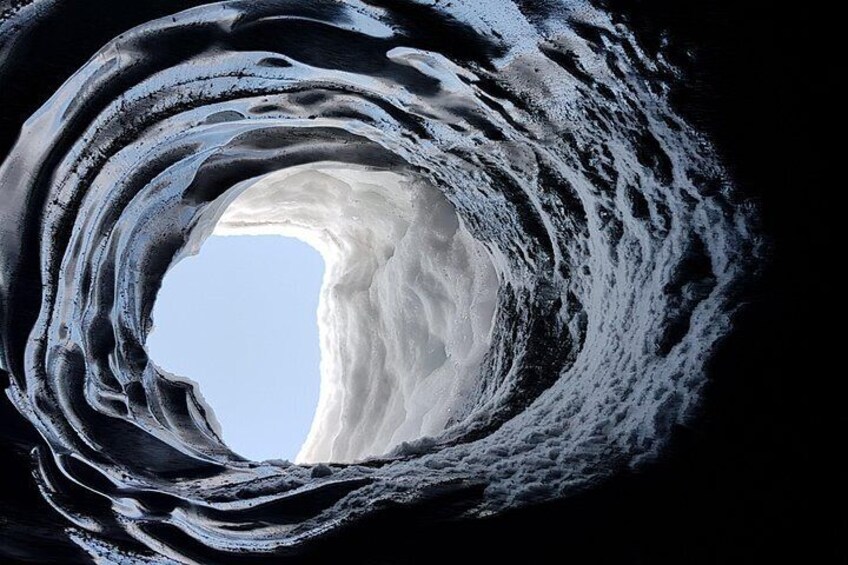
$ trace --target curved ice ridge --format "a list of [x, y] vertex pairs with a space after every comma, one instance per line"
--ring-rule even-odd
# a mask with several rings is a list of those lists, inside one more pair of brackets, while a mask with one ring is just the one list
[[[705, 380], [704, 368], [717, 341], [729, 332], [739, 284], [759, 252], [749, 205], [737, 199], [709, 143], [671, 110], [660, 74], [671, 70], [644, 54], [625, 25], [585, 2], [541, 3], [457, 0], [445, 6], [411, 2], [294, 1], [214, 3], [142, 25], [110, 42], [29, 119], [0, 171], [4, 200], [0, 215], [0, 365], [12, 375], [8, 396], [45, 439], [36, 455], [38, 483], [46, 499], [73, 524], [76, 541], [105, 560], [132, 561], [115, 540], [130, 539], [179, 562], [212, 562], [233, 557], [261, 562], [271, 553], [284, 554], [388, 507], [451, 499], [444, 511], [471, 518], [571, 494], [649, 459], [661, 450], [674, 426], [694, 416]], [[242, 460], [223, 445], [190, 383], [167, 377], [148, 359], [144, 346], [156, 292], [169, 266], [196, 248], [231, 202], [280, 176], [328, 163], [354, 174], [391, 176], [409, 198], [421, 198], [458, 216], [440, 276], [454, 286], [447, 300], [435, 296], [435, 286], [421, 285], [412, 294], [457, 313], [479, 298], [470, 342], [440, 336], [463, 360], [442, 381], [458, 388], [445, 396], [420, 388], [425, 403], [402, 436], [391, 437], [392, 417], [358, 420], [385, 432], [367, 438], [327, 415], [344, 409], [326, 394], [305, 458], [350, 460], [401, 443], [388, 454], [354, 464], [307, 466]], [[333, 372], [339, 392], [361, 386], [374, 407], [388, 390], [367, 371], [346, 375], [347, 365]], [[378, 311], [403, 324], [400, 296], [379, 296], [388, 286], [368, 286]], [[374, 237], [391, 239], [382, 213], [365, 204]], [[356, 364], [359, 344], [349, 343], [335, 361]], [[337, 441], [314, 431], [335, 420]], [[397, 372], [414, 364], [410, 357], [398, 357]], [[462, 253], [474, 255], [473, 268], [462, 268]], [[422, 330], [464, 326], [426, 323]], [[425, 386], [405, 372], [404, 384]], [[409, 271], [381, 275], [405, 280]], [[331, 344], [351, 336], [323, 336]]]

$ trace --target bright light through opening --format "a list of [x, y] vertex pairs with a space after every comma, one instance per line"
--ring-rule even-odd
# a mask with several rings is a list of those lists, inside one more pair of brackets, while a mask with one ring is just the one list
[[276, 459], [294, 460], [309, 431], [318, 401], [320, 352], [317, 322], [317, 311], [324, 266], [322, 256], [309, 245], [297, 239], [274, 236], [212, 236], [207, 239], [198, 255], [184, 259], [166, 275], [154, 307], [153, 319], [155, 327], [146, 342], [151, 358], [166, 371], [196, 381], [207, 404], [212, 407], [222, 430], [223, 440], [234, 452], [253, 460]]

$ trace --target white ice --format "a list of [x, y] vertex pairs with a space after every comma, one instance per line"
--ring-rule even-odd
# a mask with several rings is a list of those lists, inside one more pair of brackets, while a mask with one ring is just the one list
[[[486, 249], [468, 233], [448, 200], [432, 186], [392, 173], [330, 162], [283, 170], [263, 177], [244, 190], [226, 209], [214, 229], [216, 235], [277, 234], [302, 239], [320, 252], [326, 265], [318, 309], [318, 321], [322, 355], [320, 396], [314, 422], [296, 461], [301, 462], [348, 462], [382, 454], [404, 441], [440, 434], [462, 408], [467, 393], [478, 378], [482, 361], [490, 345], [499, 278]], [[285, 371], [286, 360], [280, 358], [280, 370]]]

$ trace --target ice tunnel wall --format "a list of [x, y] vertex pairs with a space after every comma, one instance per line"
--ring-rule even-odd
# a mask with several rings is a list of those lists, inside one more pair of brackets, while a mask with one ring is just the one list
[[[443, 7], [414, 2], [300, 1], [212, 3], [128, 30], [103, 47], [30, 118], [0, 169], [0, 360], [12, 377], [8, 397], [44, 439], [35, 457], [36, 479], [46, 500], [65, 517], [78, 544], [100, 559], [142, 560], [122, 543], [182, 562], [255, 561], [290, 553], [393, 506], [411, 509], [451, 497], [445, 511], [471, 518], [573, 494], [648, 460], [663, 448], [672, 429], [696, 413], [713, 346], [730, 331], [739, 286], [759, 254], [752, 207], [737, 197], [708, 141], [676, 114], [666, 96], [673, 69], [645, 55], [624, 23], [585, 2], [455, 1]], [[295, 232], [334, 260], [334, 284], [324, 283], [322, 403], [302, 459], [356, 462], [313, 466], [245, 461], [226, 449], [192, 385], [160, 373], [144, 351], [153, 301], [166, 270], [214, 229], [249, 230], [258, 213], [266, 230]]]

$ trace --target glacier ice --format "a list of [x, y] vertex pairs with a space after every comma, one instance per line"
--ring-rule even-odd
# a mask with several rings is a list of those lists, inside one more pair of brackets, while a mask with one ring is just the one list
[[[44, 440], [35, 453], [35, 478], [44, 497], [68, 522], [75, 542], [100, 559], [145, 560], [121, 550], [121, 539], [176, 562], [268, 561], [395, 507], [413, 509], [451, 498], [444, 512], [473, 518], [574, 495], [625, 469], [638, 468], [663, 450], [674, 427], [698, 411], [708, 363], [716, 345], [731, 329], [741, 285], [761, 254], [755, 207], [737, 194], [709, 141], [674, 111], [663, 79], [675, 69], [644, 52], [627, 26], [588, 2], [454, 1], [448, 4], [293, 0], [281, 2], [234, 1], [205, 5], [128, 30], [107, 44], [34, 112], [0, 169], [0, 367], [10, 375], [9, 399]], [[322, 294], [322, 389], [318, 415], [300, 460], [319, 465], [247, 461], [228, 450], [192, 384], [161, 374], [145, 352], [152, 305], [166, 271], [214, 232], [283, 233], [300, 237], [323, 252], [329, 267]]]

